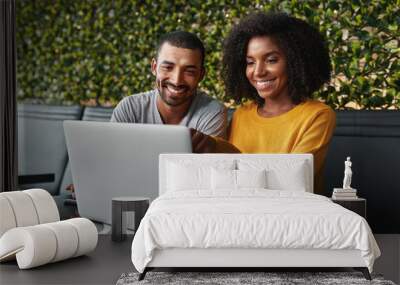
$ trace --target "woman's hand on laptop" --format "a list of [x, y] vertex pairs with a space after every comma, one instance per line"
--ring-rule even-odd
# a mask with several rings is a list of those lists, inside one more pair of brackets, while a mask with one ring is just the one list
[[211, 136], [205, 134], [196, 130], [191, 128], [190, 130], [191, 134], [191, 138], [192, 144], [193, 153], [214, 153], [216, 149], [216, 143], [215, 139]]

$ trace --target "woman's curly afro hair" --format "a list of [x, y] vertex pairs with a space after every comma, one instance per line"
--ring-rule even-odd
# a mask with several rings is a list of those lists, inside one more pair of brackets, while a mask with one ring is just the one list
[[314, 28], [304, 21], [290, 16], [284, 13], [259, 13], [249, 15], [234, 26], [224, 42], [223, 65], [223, 77], [226, 89], [227, 95], [235, 100], [236, 103], [242, 103], [244, 99], [250, 99], [256, 101], [258, 105], [262, 106], [265, 102], [258, 94], [256, 90], [249, 82], [245, 74], [246, 68], [246, 56], [248, 43], [252, 37], [265, 36], [272, 37], [276, 42], [286, 57], [289, 94], [294, 104], [298, 104], [308, 98], [326, 82], [330, 80], [331, 66], [329, 54], [323, 38], [317, 29]]

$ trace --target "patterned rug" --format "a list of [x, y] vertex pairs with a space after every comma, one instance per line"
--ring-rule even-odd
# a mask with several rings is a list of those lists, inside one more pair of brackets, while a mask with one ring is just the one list
[[116, 284], [119, 285], [137, 285], [154, 284], [161, 285], [165, 284], [178, 285], [192, 284], [235, 285], [257, 284], [278, 285], [316, 284], [333, 285], [359, 284], [396, 285], [392, 281], [384, 280], [381, 275], [372, 275], [373, 281], [366, 280], [361, 272], [148, 272], [144, 280], [138, 281], [139, 273], [132, 273], [122, 274]]

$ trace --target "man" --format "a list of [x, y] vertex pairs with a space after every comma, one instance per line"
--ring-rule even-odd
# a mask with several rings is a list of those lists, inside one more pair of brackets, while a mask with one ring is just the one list
[[208, 135], [214, 136], [225, 137], [226, 125], [226, 108], [220, 103], [197, 89], [199, 83], [203, 78], [205, 74], [204, 62], [205, 52], [204, 46], [197, 36], [187, 32], [177, 31], [164, 35], [160, 40], [157, 50], [157, 57], [152, 59], [151, 70], [156, 79], [154, 90], [126, 97], [114, 109], [111, 120], [113, 122], [164, 124], [184, 125], [192, 129], [192, 140], [194, 144], [194, 152], [196, 152], [196, 130]]

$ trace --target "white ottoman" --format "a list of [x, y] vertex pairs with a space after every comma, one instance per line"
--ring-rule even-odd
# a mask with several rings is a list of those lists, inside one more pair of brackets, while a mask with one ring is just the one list
[[9, 260], [16, 259], [20, 269], [27, 269], [45, 264], [83, 255], [95, 249], [98, 239], [98, 235], [96, 227], [90, 220], [83, 218], [77, 218], [60, 221], [58, 210], [54, 200], [48, 192], [42, 189], [29, 189], [31, 190], [7, 192], [0, 193], [0, 262]]

